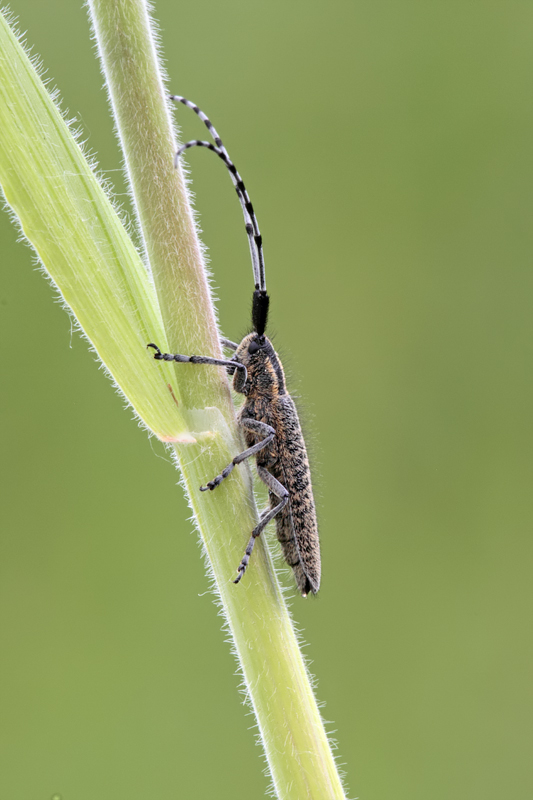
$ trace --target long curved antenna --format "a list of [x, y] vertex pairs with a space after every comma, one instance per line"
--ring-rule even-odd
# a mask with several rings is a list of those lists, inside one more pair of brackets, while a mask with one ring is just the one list
[[195, 146], [200, 146], [212, 150], [223, 160], [229, 171], [242, 207], [249, 244], [254, 275], [254, 279], [256, 291], [266, 292], [265, 270], [262, 239], [254, 209], [242, 179], [230, 158], [224, 145], [216, 130], [207, 116], [194, 104], [182, 96], [170, 95], [171, 100], [182, 103], [195, 112], [205, 124], [215, 141], [215, 146], [208, 142], [197, 140], [190, 141], [180, 147], [176, 154], [175, 161], [176, 165], [180, 156], [185, 150]]
[[235, 166], [228, 157], [225, 151], [208, 142], [199, 140], [193, 140], [181, 146], [176, 153], [175, 164], [186, 149], [198, 146], [206, 148], [214, 152], [224, 162], [233, 178], [236, 191], [246, 216], [255, 221], [255, 225], [251, 222], [246, 222], [246, 229], [249, 239], [256, 289], [266, 291], [264, 261], [262, 247], [262, 238], [258, 228], [253, 206], [250, 200], [243, 182]]

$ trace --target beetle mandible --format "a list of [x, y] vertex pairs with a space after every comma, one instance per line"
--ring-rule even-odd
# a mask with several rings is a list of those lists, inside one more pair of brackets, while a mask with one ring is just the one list
[[195, 139], [181, 146], [176, 153], [175, 165], [184, 151], [195, 146], [205, 147], [217, 154], [229, 171], [242, 207], [250, 249], [255, 283], [252, 306], [252, 331], [239, 344], [221, 338], [221, 345], [235, 353], [230, 360], [199, 356], [162, 353], [158, 346], [152, 343], [147, 346], [155, 349], [154, 359], [184, 363], [225, 366], [233, 379], [233, 388], [245, 398], [237, 418], [248, 447], [200, 490], [207, 491], [216, 489], [236, 466], [251, 456], [255, 456], [258, 475], [269, 490], [269, 506], [261, 513], [259, 522], [252, 532], [234, 582], [238, 583], [246, 571], [255, 541], [269, 522], [275, 518], [278, 539], [286, 562], [292, 567], [298, 588], [304, 597], [310, 592], [316, 595], [320, 585], [321, 565], [317, 522], [308, 457], [295, 404], [287, 390], [282, 363], [265, 333], [269, 306], [269, 297], [266, 288], [262, 240], [255, 212], [243, 182], [210, 120], [196, 105], [181, 96], [171, 95], [170, 99], [185, 105], [194, 111], [206, 125], [216, 144]]

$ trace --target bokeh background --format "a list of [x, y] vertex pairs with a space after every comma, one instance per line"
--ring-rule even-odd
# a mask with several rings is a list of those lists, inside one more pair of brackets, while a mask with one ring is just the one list
[[[306, 639], [326, 719], [332, 721], [351, 796], [367, 800], [529, 800], [533, 796], [532, 585], [533, 562], [532, 419], [533, 6], [519, 1], [426, 3], [419, 0], [192, 3], [156, 0], [171, 89], [193, 99], [212, 117], [250, 189], [264, 235], [273, 327], [301, 403], [314, 456], [323, 548], [323, 586], [318, 599], [294, 600], [293, 611]], [[2, 357], [0, 798], [84, 800], [263, 797], [268, 784], [249, 713], [241, 704], [234, 662], [215, 608], [176, 473], [162, 447], [138, 429], [34, 264], [6, 216], [2, 215], [0, 296]], [[13, 0], [12, 8], [126, 206], [121, 163], [84, 8], [72, 0]], [[247, 327], [251, 277], [240, 209], [221, 163], [202, 150], [189, 157], [206, 244], [210, 249], [223, 332], [236, 339]], [[176, 112], [188, 139], [205, 133], [195, 116], [182, 107]]]

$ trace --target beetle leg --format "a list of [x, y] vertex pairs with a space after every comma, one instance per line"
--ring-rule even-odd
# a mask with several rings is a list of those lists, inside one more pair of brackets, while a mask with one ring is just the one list
[[169, 362], [174, 361], [180, 363], [190, 363], [194, 364], [222, 366], [231, 369], [231, 375], [236, 369], [241, 371], [243, 375], [243, 385], [247, 379], [247, 371], [244, 365], [234, 360], [218, 359], [210, 357], [192, 355], [190, 356], [179, 354], [174, 354], [162, 353], [160, 349], [157, 345], [151, 343], [146, 346], [155, 349], [154, 359]]
[[235, 351], [237, 350], [239, 345], [236, 343], [221, 336], [220, 341], [221, 345], [226, 348], [230, 350]]
[[223, 469], [221, 473], [212, 480], [208, 482], [206, 486], [201, 486], [199, 490], [203, 491], [212, 490], [218, 486], [233, 471], [234, 467], [246, 459], [255, 455], [272, 442], [275, 436], [275, 430], [271, 426], [253, 419], [247, 418], [241, 421], [242, 427], [255, 433], [265, 436], [263, 440], [257, 443], [236, 456], [228, 466]]
[[248, 565], [249, 561], [256, 539], [269, 522], [281, 511], [288, 501], [289, 493], [287, 489], [272, 475], [265, 468], [258, 465], [257, 470], [260, 478], [266, 484], [270, 491], [280, 499], [280, 503], [273, 508], [269, 508], [262, 512], [259, 523], [253, 530], [244, 555], [238, 568], [238, 575], [234, 582], [236, 584], [240, 581]]

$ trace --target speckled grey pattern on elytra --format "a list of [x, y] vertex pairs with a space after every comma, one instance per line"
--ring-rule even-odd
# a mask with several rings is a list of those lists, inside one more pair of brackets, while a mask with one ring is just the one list
[[[256, 454], [257, 465], [267, 470], [288, 492], [288, 502], [281, 508], [276, 516], [277, 536], [281, 544], [284, 558], [293, 569], [298, 587], [303, 595], [317, 592], [320, 584], [320, 553], [317, 522], [308, 457], [295, 405], [291, 397], [286, 391], [283, 369], [278, 356], [267, 337], [263, 335], [264, 345], [251, 355], [248, 351], [250, 343], [260, 338], [253, 332], [243, 340], [235, 354], [235, 359], [246, 366], [248, 374], [247, 382], [240, 390], [247, 396], [239, 416], [241, 423], [250, 418], [272, 427], [276, 433], [272, 441]], [[245, 440], [249, 447], [257, 441], [257, 436], [245, 430]], [[279, 497], [270, 489], [270, 507], [275, 508], [279, 503]], [[239, 381], [236, 374], [234, 382]]]

